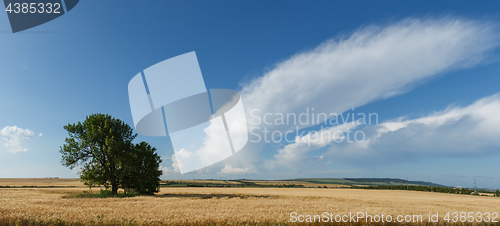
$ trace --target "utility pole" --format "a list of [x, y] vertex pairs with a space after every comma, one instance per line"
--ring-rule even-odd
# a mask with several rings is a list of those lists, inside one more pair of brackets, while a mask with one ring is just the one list
[[474, 178], [474, 183], [475, 193], [476, 191], [476, 178]]
[[408, 178], [406, 178], [407, 182], [407, 190], [409, 190], [408, 187], [409, 189], [408, 185], [409, 181], [408, 182]]

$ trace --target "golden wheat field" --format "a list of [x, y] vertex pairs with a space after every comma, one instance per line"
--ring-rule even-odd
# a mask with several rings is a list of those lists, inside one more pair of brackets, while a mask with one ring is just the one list
[[[325, 212], [335, 215], [363, 212], [373, 215], [381, 214], [394, 216], [422, 215], [423, 223], [427, 222], [429, 213], [439, 212], [440, 222], [443, 222], [445, 212], [500, 212], [500, 198], [412, 191], [378, 190], [368, 190], [337, 188], [218, 188], [193, 187], [163, 188], [156, 196], [142, 196], [127, 198], [74, 198], [73, 194], [89, 191], [83, 186], [72, 188], [0, 188], [0, 223], [15, 225], [22, 221], [26, 225], [44, 222], [66, 225], [148, 225], [235, 225], [244, 224], [257, 225], [294, 224], [290, 215], [293, 211], [299, 215], [320, 215]], [[61, 180], [61, 183], [71, 183], [76, 186], [78, 182]], [[6, 182], [0, 180], [0, 186], [6, 186]], [[59, 185], [54, 182], [52, 186]]]
[[48, 187], [48, 186], [63, 187], [84, 187], [83, 183], [78, 179], [64, 179], [44, 178], [0, 178], [0, 186], [13, 186], [18, 187], [27, 186]]

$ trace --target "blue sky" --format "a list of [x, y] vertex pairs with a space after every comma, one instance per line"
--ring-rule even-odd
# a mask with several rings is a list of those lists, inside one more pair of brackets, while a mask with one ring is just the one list
[[[263, 1], [243, 2], [225, 1], [211, 2], [153, 1], [121, 4], [111, 1], [81, 1], [74, 9], [62, 17], [32, 29], [12, 34], [6, 13], [0, 13], [0, 98], [1, 102], [0, 129], [6, 128], [0, 148], [0, 177], [76, 177], [75, 172], [61, 166], [59, 150], [66, 136], [63, 125], [84, 120], [86, 115], [94, 113], [107, 113], [133, 125], [128, 99], [127, 86], [131, 78], [142, 70], [160, 61], [195, 50], [208, 89], [224, 88], [237, 90], [248, 96], [245, 107], [259, 106], [272, 112], [276, 110], [265, 106], [283, 106], [296, 113], [310, 106], [330, 112], [377, 112], [380, 123], [411, 121], [396, 130], [388, 124], [358, 127], [374, 140], [364, 153], [356, 146], [330, 144], [292, 153], [302, 162], [297, 164], [290, 156], [278, 155], [295, 151], [293, 143], [251, 144], [234, 157], [201, 171], [183, 175], [177, 174], [171, 160], [173, 151], [165, 138], [138, 137], [136, 141], [146, 140], [157, 147], [164, 160], [165, 178], [248, 178], [275, 179], [305, 177], [391, 177], [430, 181], [447, 185], [473, 186], [473, 178], [477, 178], [478, 185], [486, 187], [500, 187], [500, 179], [496, 165], [500, 159], [499, 144], [492, 138], [499, 135], [498, 131], [487, 126], [499, 121], [494, 118], [500, 81], [497, 37], [500, 3], [491, 1], [479, 4], [471, 2], [391, 1], [378, 2], [368, 1], [341, 2], [325, 1]], [[301, 56], [330, 53], [354, 57], [347, 69], [330, 74], [326, 72], [327, 79], [322, 81], [321, 72], [314, 71], [323, 64], [300, 62], [287, 68], [286, 64]], [[296, 104], [297, 94], [285, 89], [280, 95], [260, 96], [255, 82], [268, 76], [268, 87], [280, 87], [279, 82], [330, 86], [310, 95], [313, 99]], [[372, 45], [383, 50], [399, 51], [404, 48], [390, 43], [385, 47], [383, 40], [392, 38], [394, 43], [407, 43], [408, 52], [395, 59], [402, 59], [409, 64], [391, 65], [391, 53], [375, 58], [378, 66], [388, 64], [381, 68], [369, 67], [371, 61], [357, 66], [354, 51], [367, 51], [364, 47]], [[432, 56], [418, 55], [419, 51], [409, 48], [414, 44], [433, 50], [441, 48], [440, 42], [422, 42], [427, 38], [446, 38], [449, 31], [458, 41], [447, 51], [437, 51]], [[362, 95], [357, 90], [349, 89], [349, 84], [361, 84], [371, 81], [363, 90], [380, 87], [376, 94], [368, 92]], [[433, 128], [423, 122], [452, 115], [457, 118]], [[352, 77], [337, 82], [328, 79], [344, 72]], [[352, 101], [336, 93], [339, 88], [348, 87], [341, 93], [352, 96], [359, 94]], [[456, 139], [449, 131], [463, 131], [465, 139]], [[362, 68], [366, 65], [369, 73], [353, 72], [349, 68]], [[21, 137], [18, 143], [6, 135], [13, 132]], [[359, 45], [353, 42], [357, 35], [366, 35]], [[377, 141], [377, 131], [388, 129]], [[386, 85], [401, 78], [401, 82], [392, 87]], [[292, 166], [280, 163], [284, 156]], [[434, 28], [436, 33], [425, 33], [427, 28]], [[410, 39], [422, 33], [420, 41]], [[398, 34], [408, 29], [410, 35]], [[338, 50], [345, 43], [345, 53]], [[325, 68], [338, 62], [333, 59]], [[303, 74], [286, 74], [303, 70]], [[485, 103], [476, 101], [489, 97]], [[272, 78], [282, 79], [273, 84]], [[330, 39], [331, 46], [323, 48]], [[438, 146], [442, 152], [433, 149]], [[432, 138], [421, 135], [431, 134]]]

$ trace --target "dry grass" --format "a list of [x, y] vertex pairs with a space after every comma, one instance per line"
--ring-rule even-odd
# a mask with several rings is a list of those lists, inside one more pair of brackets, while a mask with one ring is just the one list
[[90, 199], [63, 198], [85, 191], [85, 188], [49, 188], [27, 189], [5, 189], [0, 189], [0, 223], [15, 219], [20, 220], [33, 219], [29, 222], [43, 222], [67, 224], [116, 224], [120, 225], [133, 224], [205, 225], [218, 224], [267, 224], [290, 223], [289, 212], [295, 212], [306, 215], [320, 214], [326, 211], [336, 214], [342, 214], [361, 211], [373, 214], [390, 214], [395, 216], [399, 214], [421, 214], [427, 216], [429, 212], [495, 212], [500, 212], [500, 198], [410, 191], [375, 190], [341, 189], [285, 188], [162, 188], [160, 193], [155, 196], [146, 197]]

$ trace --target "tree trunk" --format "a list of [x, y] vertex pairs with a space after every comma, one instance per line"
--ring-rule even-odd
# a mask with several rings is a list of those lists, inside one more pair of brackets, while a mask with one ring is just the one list
[[112, 195], [116, 195], [118, 191], [118, 185], [116, 182], [112, 184]]
[[113, 173], [115, 173], [114, 170], [110, 173], [112, 174], [110, 179], [111, 179], [112, 192], [112, 195], [117, 195], [118, 189], [118, 183], [116, 175]]
[[111, 165], [111, 172], [110, 170], [111, 176], [111, 182], [110, 180], [112, 187], [112, 195], [117, 195], [119, 182], [118, 183], [118, 178], [116, 174], [116, 170], [114, 161], [111, 161], [110, 167]]

